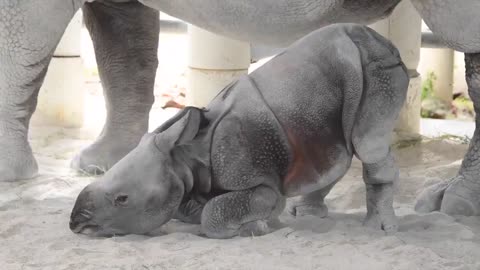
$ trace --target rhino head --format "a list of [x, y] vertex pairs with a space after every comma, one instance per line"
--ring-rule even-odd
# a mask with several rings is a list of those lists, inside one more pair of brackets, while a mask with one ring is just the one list
[[90, 184], [82, 190], [77, 199], [71, 214], [70, 229], [74, 232], [94, 236], [107, 236], [131, 234], [146, 234], [158, 228], [171, 219], [178, 208], [185, 194], [192, 189], [194, 180], [192, 169], [200, 163], [207, 167], [206, 162], [199, 157], [209, 156], [208, 152], [200, 153], [198, 149], [205, 149], [205, 147], [198, 148], [192, 147], [194, 138], [198, 135], [202, 125], [205, 121], [201, 110], [191, 107], [187, 107], [152, 133], [145, 134], [139, 145], [114, 166], [100, 179]]

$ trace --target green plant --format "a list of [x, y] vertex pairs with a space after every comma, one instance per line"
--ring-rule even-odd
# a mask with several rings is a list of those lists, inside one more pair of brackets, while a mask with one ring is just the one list
[[470, 98], [462, 96], [458, 97], [452, 102], [458, 107], [460, 107], [460, 106], [472, 111], [474, 111], [474, 108], [472, 100]]
[[426, 77], [422, 84], [421, 100], [423, 101], [424, 100], [430, 97], [434, 96], [434, 82], [435, 82], [437, 78], [434, 72], [429, 72]]

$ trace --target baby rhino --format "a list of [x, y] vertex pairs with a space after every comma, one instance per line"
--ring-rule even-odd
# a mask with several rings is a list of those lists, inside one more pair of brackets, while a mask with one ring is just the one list
[[392, 206], [394, 185], [399, 175], [389, 147], [390, 137], [397, 117], [405, 98], [409, 81], [406, 69], [396, 49], [391, 43], [368, 27], [351, 24], [339, 24], [323, 28], [303, 38], [250, 75], [241, 77], [221, 91], [205, 109], [187, 107], [152, 133], [146, 134], [138, 146], [105, 174], [103, 178], [89, 185], [80, 193], [71, 215], [70, 227], [73, 232], [97, 236], [106, 236], [130, 234], [148, 234], [173, 218], [200, 224], [206, 236], [214, 238], [227, 238], [239, 235], [260, 235], [269, 232], [267, 222], [276, 219], [285, 207], [286, 198], [301, 195], [288, 206], [293, 215], [327, 215], [324, 198], [350, 167], [354, 154], [363, 162], [363, 176], [367, 192], [367, 213], [365, 224], [389, 232], [397, 230], [395, 214]]

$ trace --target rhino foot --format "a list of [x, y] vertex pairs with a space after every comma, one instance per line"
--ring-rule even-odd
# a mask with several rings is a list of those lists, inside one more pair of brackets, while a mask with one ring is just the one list
[[287, 204], [287, 209], [288, 213], [295, 217], [306, 216], [318, 216], [316, 217], [324, 218], [328, 216], [328, 208], [323, 202], [319, 203], [312, 204], [308, 204], [301, 201], [292, 201]]
[[98, 140], [75, 156], [71, 163], [71, 168], [81, 173], [89, 175], [97, 175], [105, 173], [108, 170], [138, 145], [138, 140], [124, 140], [117, 138], [111, 138], [103, 137]]
[[[363, 225], [378, 230], [383, 230], [388, 234], [395, 233], [398, 229], [398, 224], [393, 207], [393, 194], [394, 188], [393, 183], [367, 184], [366, 183], [367, 213]], [[372, 167], [366, 167], [369, 165], [363, 165], [367, 172], [364, 172], [365, 178], [369, 180], [377, 178], [372, 177], [378, 175], [378, 172], [382, 172], [382, 170], [372, 170]], [[398, 175], [394, 169], [393, 177], [396, 178]], [[387, 177], [382, 179], [388, 179]]]
[[464, 179], [459, 181], [454, 181], [445, 191], [442, 202], [440, 210], [445, 213], [450, 215], [454, 215], [475, 216], [480, 215], [480, 184], [468, 181]]
[[286, 208], [288, 213], [295, 217], [306, 216], [315, 216], [320, 218], [324, 218], [328, 216], [328, 207], [325, 205], [324, 200], [336, 182], [335, 182], [322, 189], [314, 191], [310, 193], [288, 200]]
[[239, 236], [243, 237], [256, 236], [260, 236], [265, 235], [271, 232], [271, 230], [266, 221], [262, 220], [256, 220], [258, 221], [253, 221], [242, 225], [239, 230]]
[[398, 228], [398, 223], [395, 215], [393, 214], [384, 214], [382, 215], [378, 213], [376, 214], [368, 214], [363, 223], [364, 226], [377, 230], [382, 230], [386, 232], [387, 234], [391, 234], [397, 232]]
[[460, 175], [447, 181], [441, 182], [427, 188], [418, 196], [415, 208], [416, 212], [423, 212], [423, 213], [440, 210], [440, 211], [450, 215], [456, 215], [473, 216], [480, 215], [480, 184], [468, 180]]
[[38, 166], [31, 149], [26, 139], [25, 140], [17, 138], [11, 139], [3, 137], [4, 138], [0, 138], [0, 182], [11, 181], [34, 178], [38, 172]]
[[446, 181], [442, 181], [438, 183], [432, 185], [425, 188], [417, 197], [415, 205], [415, 211], [421, 213], [427, 213], [440, 210], [443, 198], [445, 191], [457, 178], [453, 178]]
[[189, 200], [179, 205], [178, 209], [174, 215], [174, 218], [179, 220], [185, 223], [196, 224], [200, 224], [201, 222], [201, 216], [203, 209], [204, 205], [201, 204], [195, 200]]

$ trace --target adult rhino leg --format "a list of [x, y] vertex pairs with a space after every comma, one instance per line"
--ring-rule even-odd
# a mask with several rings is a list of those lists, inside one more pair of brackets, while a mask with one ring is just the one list
[[476, 215], [480, 215], [480, 53], [473, 54], [471, 53], [465, 53], [466, 73], [466, 79], [470, 96], [474, 103], [476, 115], [476, 129], [468, 150], [465, 156], [458, 174], [455, 178], [449, 180], [432, 186], [423, 191], [421, 195], [417, 198], [416, 210], [420, 212], [427, 212], [439, 210], [451, 215], [465, 215], [469, 216]]
[[101, 80], [106, 101], [107, 117], [103, 130], [94, 143], [79, 153], [73, 160], [71, 166], [76, 170], [92, 174], [102, 173], [110, 168], [130, 151], [137, 146], [141, 138], [148, 130], [149, 113], [154, 100], [153, 92], [156, 69], [158, 64], [157, 54], [159, 31], [159, 15], [158, 11], [146, 7], [136, 1], [132, 1], [125, 3], [115, 3], [107, 1], [86, 3], [83, 9], [86, 24], [90, 32], [94, 46]]
[[32, 178], [37, 174], [38, 168], [27, 139], [30, 119], [37, 105], [37, 96], [47, 71], [48, 66], [56, 46], [60, 40], [70, 20], [84, 1], [45, 0], [41, 1], [0, 0], [0, 181], [8, 181]]

